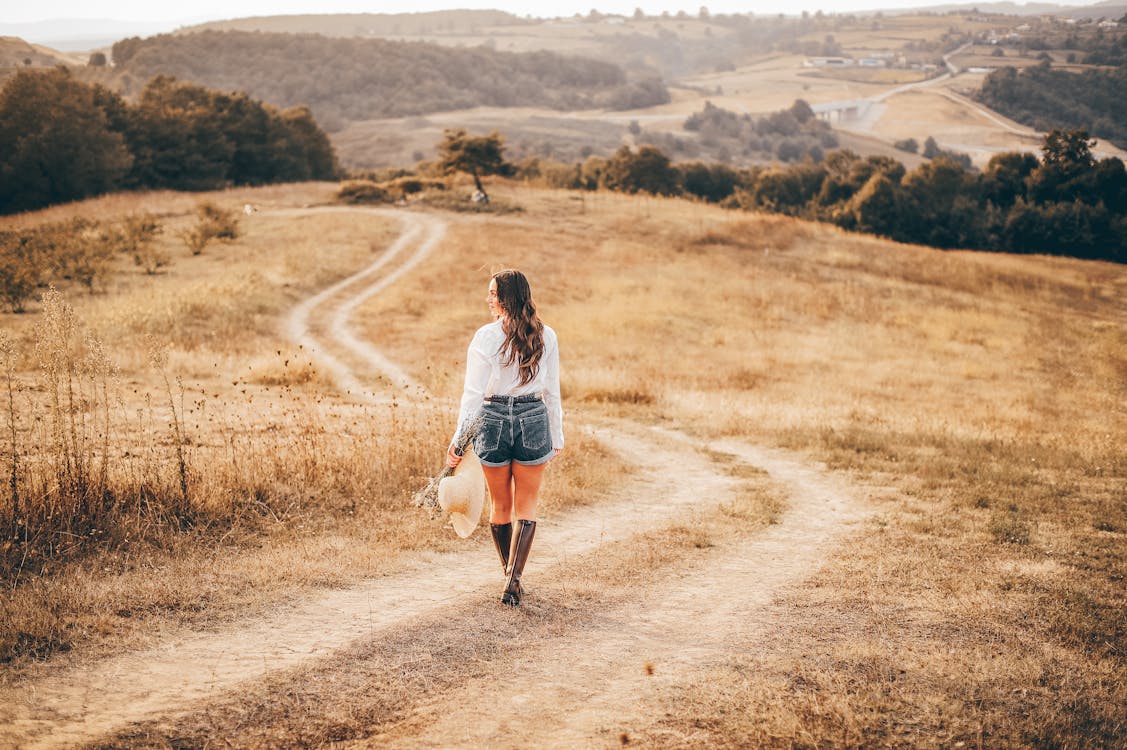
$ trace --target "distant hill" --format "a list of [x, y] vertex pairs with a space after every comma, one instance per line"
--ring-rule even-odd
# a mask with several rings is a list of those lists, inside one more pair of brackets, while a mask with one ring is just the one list
[[415, 36], [446, 33], [474, 33], [481, 27], [515, 26], [536, 23], [505, 12], [493, 10], [453, 10], [417, 13], [387, 14], [376, 13], [283, 15], [251, 17], [209, 22], [183, 28], [177, 33], [192, 33], [205, 30], [220, 31], [252, 31], [278, 33], [313, 33], [337, 37], [378, 37]]
[[1069, 9], [1060, 15], [1079, 19], [1090, 18], [1098, 18], [1102, 17], [1113, 20], [1118, 20], [1127, 15], [1127, 3], [1122, 0], [1112, 0], [1108, 2], [1104, 2], [1093, 5], [1074, 8]]
[[621, 109], [644, 107], [669, 101], [669, 94], [659, 79], [629, 80], [622, 69], [610, 63], [544, 52], [507, 54], [482, 47], [462, 48], [419, 42], [400, 42], [378, 39], [336, 38], [313, 34], [290, 34], [231, 31], [204, 31], [195, 33], [123, 40], [113, 46], [114, 73], [120, 87], [128, 93], [155, 75], [165, 74], [224, 90], [239, 90], [281, 107], [308, 104], [324, 126], [334, 131], [347, 121], [415, 115], [485, 106], [537, 106], [565, 110], [600, 108]]
[[80, 56], [71, 55], [43, 46], [30, 43], [21, 38], [8, 36], [0, 36], [0, 75], [9, 74], [18, 69], [29, 67], [52, 67], [58, 65], [64, 65], [85, 64], [86, 59]]
[[908, 8], [882, 9], [884, 14], [943, 13], [976, 11], [985, 15], [1003, 15], [1026, 16], [1053, 15], [1062, 17], [1083, 18], [1097, 18], [1102, 17], [1117, 19], [1127, 12], [1127, 4], [1122, 0], [1110, 0], [1092, 5], [1078, 5], [1043, 2], [1018, 3], [1007, 0], [1001, 2], [971, 3], [949, 3]]
[[110, 19], [56, 19], [45, 21], [18, 23], [0, 23], [0, 36], [14, 36], [64, 52], [79, 52], [107, 48], [116, 41], [129, 36], [142, 36], [172, 31], [181, 24], [174, 22], [135, 22]]

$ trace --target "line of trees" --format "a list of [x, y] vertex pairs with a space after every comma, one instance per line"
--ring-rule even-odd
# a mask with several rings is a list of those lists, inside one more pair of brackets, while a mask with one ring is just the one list
[[132, 104], [102, 85], [82, 83], [62, 67], [46, 71], [19, 71], [0, 91], [0, 214], [28, 210], [120, 189], [159, 189], [210, 190], [234, 184], [249, 185], [339, 177], [340, 168], [328, 138], [305, 106], [280, 111], [240, 93], [224, 93], [162, 75], [151, 80]]
[[689, 163], [675, 164], [659, 149], [649, 144], [634, 150], [624, 147], [608, 159], [593, 156], [581, 164], [565, 165], [529, 160], [516, 167], [516, 176], [574, 189], [610, 189], [633, 193], [691, 196], [730, 207], [777, 212], [803, 218], [832, 222], [844, 228], [937, 247], [1052, 254], [1127, 262], [1127, 173], [1121, 160], [1115, 158], [1093, 159], [1093, 142], [1085, 131], [1057, 129], [1046, 135], [1040, 159], [1033, 154], [1013, 152], [995, 155], [981, 174], [943, 155], [909, 172], [897, 160], [880, 156], [863, 158], [848, 150], [832, 151], [820, 163], [806, 162], [785, 167], [737, 169], [724, 164]]
[[597, 107], [623, 110], [669, 102], [669, 92], [656, 76], [628, 79], [621, 67], [612, 63], [547, 52], [507, 53], [483, 47], [457, 48], [428, 43], [352, 38], [332, 38], [311, 34], [262, 33], [205, 31], [199, 33], [124, 39], [113, 46], [112, 56], [118, 76], [144, 80], [156, 74], [168, 74], [222, 89], [236, 89], [281, 106], [305, 102], [331, 130], [345, 121], [410, 116], [482, 106], [542, 106], [567, 110]]
[[1127, 146], [1127, 64], [1121, 62], [1118, 67], [1110, 69], [1089, 69], [1076, 73], [1055, 69], [1047, 60], [1020, 71], [1007, 67], [991, 72], [986, 78], [976, 96], [979, 101], [1013, 119], [1041, 130], [1047, 130], [1050, 126], [1084, 129], [1121, 147]]

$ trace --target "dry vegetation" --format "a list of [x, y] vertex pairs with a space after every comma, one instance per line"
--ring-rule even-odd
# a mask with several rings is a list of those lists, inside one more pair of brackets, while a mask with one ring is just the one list
[[[450, 215], [448, 235], [425, 263], [355, 313], [356, 329], [444, 400], [459, 392], [467, 334], [481, 323], [489, 270], [511, 264], [529, 273], [545, 318], [560, 333], [570, 445], [551, 476], [545, 502], [571, 504], [596, 500], [623, 467], [580, 426], [606, 416], [662, 425], [708, 439], [730, 436], [805, 452], [873, 489], [878, 517], [822, 570], [771, 607], [771, 628], [733, 647], [653, 708], [654, 725], [626, 739], [641, 746], [1112, 746], [1124, 738], [1127, 539], [1127, 272], [1107, 263], [941, 251], [900, 246], [786, 218], [731, 212], [683, 201], [499, 187], [490, 190], [519, 213]], [[405, 495], [436, 463], [453, 415], [437, 403], [380, 408], [351, 406], [279, 340], [279, 321], [287, 306], [361, 265], [386, 243], [395, 226], [381, 217], [263, 213], [247, 218], [240, 240], [191, 258], [182, 247], [167, 274], [127, 273], [106, 293], [65, 295], [122, 374], [109, 416], [118, 426], [109, 455], [121, 458], [135, 440], [140, 459], [112, 464], [130, 487], [129, 472], [152, 463], [174, 501], [178, 484], [170, 416], [181, 418], [196, 524], [172, 530], [140, 500], [125, 505], [139, 531], [9, 574], [0, 623], [7, 658], [21, 660], [80, 645], [84, 653], [121, 648], [122, 637], [141, 638], [170, 618], [196, 623], [254, 612], [314, 585], [340, 584], [393, 567], [414, 549], [450, 549], [451, 534], [403, 510]], [[245, 709], [224, 703], [216, 713], [189, 716], [178, 730], [144, 728], [111, 741], [114, 747], [225, 733], [247, 746], [369, 737], [402, 718], [423, 686], [434, 694], [498, 668], [495, 657], [514, 636], [535, 645], [587, 622], [601, 606], [633, 597], [630, 581], [656, 581], [700, 545], [700, 531], [674, 529], [578, 561], [574, 579], [546, 582], [539, 610], [515, 627], [494, 623], [485, 604], [463, 615], [493, 660], [471, 660], [455, 639], [437, 645], [427, 624], [250, 694]], [[17, 426], [28, 435], [48, 396], [30, 353], [42, 312], [2, 319], [14, 337]], [[750, 534], [778, 512], [773, 501], [718, 511]], [[170, 399], [141, 342], [155, 333], [167, 349]], [[186, 215], [195, 204], [178, 196], [141, 196], [136, 207]], [[86, 414], [90, 457], [100, 458], [95, 408], [63, 408], [62, 414]], [[291, 205], [323, 200], [328, 187], [313, 186], [271, 198]], [[43, 220], [93, 210], [82, 204], [41, 214]], [[21, 437], [21, 471], [37, 457]], [[715, 518], [702, 520], [720, 540], [728, 526]], [[419, 663], [418, 638], [431, 638], [427, 661]], [[347, 662], [343, 686], [331, 675]]]
[[[577, 407], [665, 423], [706, 436], [737, 436], [806, 451], [877, 486], [894, 488], [880, 508], [881, 522], [815, 581], [779, 606], [785, 623], [767, 645], [757, 643], [685, 692], [707, 697], [678, 704], [669, 721], [698, 744], [892, 744], [1101, 745], [1123, 736], [1122, 716], [1114, 709], [1127, 699], [1124, 658], [1127, 509], [1124, 405], [1127, 401], [1127, 273], [1110, 264], [939, 251], [895, 245], [778, 217], [735, 214], [670, 200], [517, 191], [507, 195], [527, 208], [524, 217], [459, 224], [443, 251], [469, 269], [506, 261], [529, 271], [564, 345], [566, 399]], [[481, 279], [447, 276], [441, 252], [431, 265], [365, 310], [370, 335], [402, 362], [416, 346], [447, 353], [428, 384], [439, 393], [456, 388], [459, 343], [444, 342], [441, 332], [472, 327], [472, 309], [420, 305], [446, 287], [458, 300], [480, 295]]]

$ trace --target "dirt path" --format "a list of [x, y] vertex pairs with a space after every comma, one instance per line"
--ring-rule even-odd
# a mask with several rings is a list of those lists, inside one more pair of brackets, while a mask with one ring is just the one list
[[[514, 692], [510, 684], [498, 698], [522, 694], [541, 721], [520, 735], [522, 745], [575, 746], [600, 735], [610, 718], [641, 717], [646, 693], [724, 652], [728, 634], [760, 625], [755, 613], [784, 586], [801, 580], [823, 560], [836, 538], [862, 517], [861, 505], [848, 488], [820, 469], [783, 453], [734, 442], [717, 447], [766, 470], [789, 490], [790, 506], [780, 523], [714, 561], [705, 575], [668, 583], [648, 596], [646, 608], [617, 611], [608, 623], [564, 635], [547, 653], [530, 654], [521, 681], [530, 690]], [[233, 695], [240, 683], [328, 656], [359, 639], [376, 638], [418, 618], [446, 609], [453, 611], [499, 586], [496, 559], [477, 548], [462, 553], [422, 555], [407, 571], [347, 589], [322, 593], [260, 620], [213, 632], [185, 632], [166, 636], [156, 648], [58, 672], [0, 693], [0, 746], [32, 748], [66, 747], [100, 738], [131, 723], [178, 715], [207, 699]], [[737, 482], [678, 434], [618, 423], [597, 428], [596, 434], [641, 468], [636, 478], [591, 510], [543, 517], [526, 576], [531, 579], [605, 544], [676, 523], [692, 510], [706, 510], [730, 499]], [[392, 383], [415, 385], [403, 371], [348, 331], [348, 316], [354, 309], [422, 260], [442, 236], [444, 224], [430, 216], [401, 213], [406, 231], [373, 265], [299, 305], [288, 320], [288, 333], [332, 367], [339, 384], [359, 399], [378, 399], [379, 395], [359, 387], [359, 376], [348, 360], [382, 371]], [[449, 714], [448, 695], [436, 720], [382, 739], [409, 746], [506, 744], [507, 719], [491, 722]], [[463, 705], [472, 710], [491, 686], [466, 684]], [[647, 680], [639, 666], [641, 659], [660, 664], [659, 676]]]
[[[710, 557], [700, 569], [685, 570], [680, 578], [662, 583], [619, 610], [600, 618], [593, 626], [570, 633], [534, 653], [521, 651], [508, 680], [477, 680], [419, 710], [415, 719], [359, 745], [385, 747], [596, 747], [617, 745], [620, 738], [653, 726], [658, 698], [728, 654], [731, 642], [742, 642], [754, 632], [771, 625], [760, 612], [784, 587], [795, 584], [817, 568], [842, 534], [854, 528], [866, 515], [848, 487], [820, 469], [782, 453], [733, 441], [713, 447], [765, 470], [789, 491], [790, 506], [781, 521], [753, 538]], [[448, 711], [451, 705], [495, 707], [491, 712], [476, 712], [471, 722], [462, 713]], [[717, 490], [707, 479], [694, 489], [699, 503]]]
[[[447, 224], [435, 216], [386, 209], [325, 208], [313, 210], [320, 212], [363, 212], [392, 217], [401, 222], [403, 231], [393, 244], [369, 266], [331, 286], [296, 306], [286, 321], [285, 332], [292, 341], [310, 351], [316, 361], [328, 370], [339, 388], [356, 400], [372, 403], [388, 400], [361, 383], [356, 365], [372, 371], [387, 384], [398, 389], [420, 390], [420, 386], [401, 368], [369, 343], [356, 337], [348, 320], [358, 306], [389, 286], [422, 261], [444, 236]], [[311, 210], [274, 211], [274, 215], [307, 215]], [[406, 255], [413, 246], [415, 252]]]

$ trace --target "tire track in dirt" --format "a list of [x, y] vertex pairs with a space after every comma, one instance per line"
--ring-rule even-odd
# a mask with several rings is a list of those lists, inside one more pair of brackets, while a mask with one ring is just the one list
[[[0, 744], [30, 748], [64, 747], [94, 740], [135, 722], [178, 716], [209, 699], [237, 700], [239, 684], [326, 657], [361, 638], [376, 638], [421, 617], [461, 606], [499, 589], [496, 559], [479, 547], [459, 553], [421, 553], [406, 571], [341, 590], [319, 593], [264, 618], [211, 632], [183, 632], [166, 636], [153, 648], [55, 672], [0, 692]], [[792, 505], [779, 524], [731, 554], [718, 558], [705, 577], [658, 586], [643, 609], [624, 609], [605, 631], [584, 630], [564, 636], [551, 653], [538, 654], [522, 679], [527, 690], [513, 691], [510, 684], [499, 698], [521, 693], [537, 712], [537, 744], [568, 746], [596, 737], [606, 723], [638, 713], [638, 659], [658, 661], [667, 680], [724, 651], [724, 632], [756, 625], [755, 612], [783, 586], [798, 581], [823, 559], [835, 538], [860, 515], [852, 494], [821, 471], [783, 453], [732, 442], [724, 447], [742, 460], [766, 468], [776, 479], [791, 487]], [[595, 433], [640, 469], [634, 477], [597, 508], [544, 516], [526, 575], [531, 580], [607, 543], [668, 526], [695, 510], [709, 510], [728, 500], [737, 483], [679, 435], [618, 423]], [[434, 217], [395, 213], [404, 220], [404, 232], [374, 264], [296, 306], [287, 323], [288, 334], [329, 366], [340, 385], [358, 399], [375, 400], [380, 396], [359, 386], [359, 378], [340, 354], [383, 372], [396, 384], [420, 388], [403, 371], [349, 331], [348, 318], [356, 308], [422, 261], [442, 236], [445, 224]], [[507, 743], [509, 727], [506, 719], [484, 723], [475, 711], [473, 720], [455, 715], [421, 728], [417, 735], [394, 737], [405, 745]], [[475, 706], [490, 686], [467, 686], [464, 706]], [[402, 256], [422, 236], [412, 255]]]
[[[331, 375], [338, 388], [355, 399], [369, 403], [380, 403], [388, 400], [362, 384], [357, 373], [331, 350], [341, 350], [381, 375], [395, 388], [420, 392], [421, 388], [405, 371], [370, 344], [357, 337], [348, 320], [357, 307], [389, 286], [420, 263], [442, 239], [446, 230], [446, 223], [435, 216], [383, 209], [326, 208], [278, 211], [274, 215], [307, 215], [313, 212], [367, 213], [397, 218], [403, 225], [403, 232], [372, 264], [298, 304], [287, 318], [285, 332], [292, 341], [307, 350]], [[405, 258], [401, 258], [413, 244], [416, 250]], [[363, 283], [367, 283], [357, 291], [352, 291]]]
[[[722, 660], [732, 645], [772, 625], [763, 613], [769, 603], [787, 587], [801, 581], [821, 565], [839, 538], [865, 520], [868, 513], [844, 482], [786, 453], [730, 440], [713, 446], [743, 462], [760, 467], [788, 490], [790, 505], [778, 523], [740, 543], [708, 554], [699, 564], [683, 570], [679, 577], [639, 592], [634, 601], [541, 649], [517, 649], [512, 673], [506, 681], [475, 680], [420, 707], [413, 718], [386, 733], [355, 744], [366, 747], [609, 747], [653, 725], [661, 696], [673, 694], [679, 684]], [[456, 706], [489, 705], [493, 710], [467, 716], [449, 709]]]
[[[69, 670], [37, 683], [15, 686], [15, 691], [0, 695], [0, 744], [29, 748], [63, 747], [91, 741], [130, 723], [183, 713], [193, 703], [234, 690], [241, 683], [329, 655], [360, 638], [370, 638], [444, 608], [451, 608], [500, 590], [498, 565], [490, 551], [477, 548], [454, 554], [424, 554], [405, 572], [346, 589], [328, 592], [254, 622], [216, 632], [182, 634], [148, 650]], [[555, 517], [543, 515], [537, 539], [537, 554], [530, 558], [525, 575], [530, 579], [606, 543], [665, 526], [701, 504], [699, 492], [707, 492], [709, 506], [726, 500], [736, 480], [716, 473], [711, 462], [650, 436], [632, 435], [616, 429], [613, 439], [626, 458], [643, 466], [645, 475], [623, 488], [620, 499], [601, 507], [598, 514], [580, 510]]]

